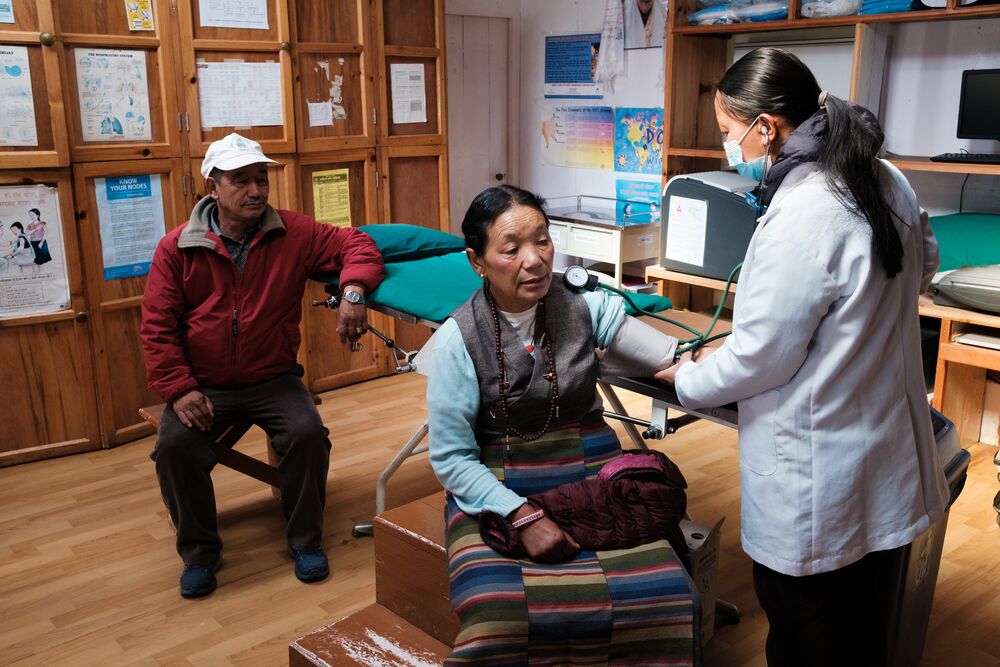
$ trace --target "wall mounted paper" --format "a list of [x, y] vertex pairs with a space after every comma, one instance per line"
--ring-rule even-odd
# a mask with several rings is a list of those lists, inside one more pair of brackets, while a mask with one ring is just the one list
[[350, 195], [349, 186], [349, 170], [345, 168], [312, 173], [312, 182], [315, 220], [341, 227], [351, 227]]
[[58, 195], [57, 189], [45, 186], [13, 187], [0, 187], [0, 317], [27, 316], [62, 311], [71, 307]]
[[614, 165], [615, 171], [660, 175], [662, 170], [663, 134], [663, 110], [659, 108], [620, 108], [615, 108]]
[[204, 27], [214, 27], [256, 29], [268, 30], [269, 26], [267, 12], [267, 0], [199, 0], [200, 25]]
[[144, 51], [108, 50], [97, 50], [78, 48], [74, 50], [75, 57], [80, 110], [84, 141], [148, 141], [152, 139], [150, 121], [148, 81], [146, 67], [146, 55]]
[[0, 23], [14, 23], [13, 6], [13, 0], [0, 0]]
[[601, 41], [601, 33], [547, 36], [545, 42], [544, 97], [552, 98], [599, 99], [603, 97], [603, 85], [594, 81]]
[[29, 66], [27, 47], [5, 45], [0, 47], [0, 118], [0, 145], [13, 146], [37, 146], [37, 132]]
[[413, 123], [423, 123], [427, 121], [424, 65], [420, 63], [412, 64], [392, 63], [390, 67], [391, 93], [392, 99], [392, 120], [394, 124]]
[[616, 183], [616, 221], [620, 224], [631, 224], [658, 223], [660, 219], [660, 182], [618, 179]]
[[103, 255], [104, 279], [109, 280], [134, 277], [148, 274], [151, 261], [157, 244], [165, 231], [160, 175], [133, 175], [95, 179], [95, 192], [100, 222], [100, 233]]
[[125, 0], [125, 6], [128, 25], [130, 31], [152, 31], [155, 29], [151, 0]]
[[197, 62], [199, 105], [202, 128], [231, 127], [275, 126], [283, 124], [281, 77], [280, 63], [212, 62]]
[[667, 214], [667, 233], [664, 258], [697, 266], [704, 266], [704, 260], [707, 220], [707, 201], [675, 196], [669, 198], [669, 210]]
[[541, 123], [541, 137], [544, 143], [543, 151], [545, 163], [556, 166], [601, 169], [611, 169], [613, 156], [614, 116], [612, 107], [553, 107], [544, 111]]
[[333, 120], [332, 105], [327, 101], [323, 102], [307, 102], [309, 124], [311, 127], [324, 126], [333, 126]]

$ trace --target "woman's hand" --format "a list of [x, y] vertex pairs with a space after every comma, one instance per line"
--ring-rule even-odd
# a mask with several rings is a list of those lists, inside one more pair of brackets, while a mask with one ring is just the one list
[[[564, 531], [553, 521], [547, 517], [543, 517], [517, 529], [520, 533], [520, 540], [531, 560], [542, 563], [552, 563], [569, 561], [581, 548], [571, 536]], [[515, 521], [536, 511], [530, 504], [525, 503], [510, 518]]]

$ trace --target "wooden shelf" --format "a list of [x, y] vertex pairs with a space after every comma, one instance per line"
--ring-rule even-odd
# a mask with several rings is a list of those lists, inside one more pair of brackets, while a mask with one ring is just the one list
[[690, 148], [670, 147], [667, 150], [667, 156], [704, 158], [721, 159], [726, 159], [725, 153], [722, 149], [702, 148]]
[[889, 161], [901, 170], [942, 173], [977, 174], [1000, 176], [1000, 164], [963, 163], [945, 162], [931, 162], [928, 157], [916, 156], [886, 156]]
[[[645, 277], [648, 283], [653, 280], [660, 280], [710, 288], [721, 291], [725, 289], [726, 281], [673, 271], [664, 268], [660, 266], [646, 266]], [[735, 292], [738, 284], [734, 283], [730, 287], [730, 292]]]
[[718, 25], [676, 25], [671, 28], [674, 35], [725, 35], [741, 33], [792, 30], [861, 24], [915, 22], [923, 21], [971, 19], [1000, 16], [1000, 4], [934, 9], [878, 14], [817, 18], [801, 18], [779, 21], [768, 21]]
[[1000, 351], [953, 342], [951, 343], [942, 343], [939, 347], [939, 358], [945, 361], [963, 364], [983, 369], [1000, 371]]
[[996, 328], [1000, 329], [1000, 316], [966, 309], [946, 306], [935, 304], [929, 296], [923, 295], [919, 298], [918, 305], [920, 315], [961, 323]]

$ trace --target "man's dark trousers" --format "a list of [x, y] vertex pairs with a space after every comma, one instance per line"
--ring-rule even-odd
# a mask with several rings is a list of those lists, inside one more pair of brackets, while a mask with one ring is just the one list
[[289, 373], [259, 384], [236, 389], [198, 388], [214, 403], [214, 424], [208, 433], [185, 427], [170, 406], [164, 411], [155, 448], [152, 455], [162, 494], [177, 530], [177, 549], [185, 565], [209, 565], [220, 559], [222, 543], [217, 530], [215, 493], [210, 474], [217, 461], [211, 445], [232, 423], [250, 420], [267, 432], [277, 453], [284, 457], [278, 467], [282, 510], [286, 519], [288, 544], [293, 550], [312, 551], [321, 547], [325, 489], [329, 463], [330, 441], [312, 397], [297, 375]]

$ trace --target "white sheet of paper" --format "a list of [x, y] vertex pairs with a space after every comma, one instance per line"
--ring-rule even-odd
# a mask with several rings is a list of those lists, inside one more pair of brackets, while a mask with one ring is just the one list
[[676, 196], [670, 196], [669, 204], [665, 258], [697, 266], [704, 266], [708, 203], [702, 200]]
[[0, 145], [13, 146], [38, 146], [37, 131], [27, 47], [5, 45], [0, 47], [0, 107], [2, 114], [0, 121]]
[[104, 50], [77, 48], [74, 52], [76, 64], [79, 101], [84, 141], [148, 141], [152, 139], [150, 120], [149, 99], [145, 51], [119, 50]]
[[267, 12], [267, 0], [199, 0], [200, 25], [204, 27], [215, 27], [257, 29], [268, 30], [269, 26]]
[[333, 111], [331, 102], [308, 102], [308, 108], [309, 124], [311, 127], [322, 126], [333, 126]]
[[394, 124], [413, 123], [422, 123], [427, 122], [424, 65], [420, 63], [413, 64], [393, 63], [390, 67], [391, 91], [393, 105], [392, 114], [392, 120]]
[[199, 103], [202, 128], [272, 126], [283, 124], [281, 79], [280, 63], [208, 62], [197, 62]]
[[13, 0], [0, 0], [0, 23], [14, 23], [13, 6]]

